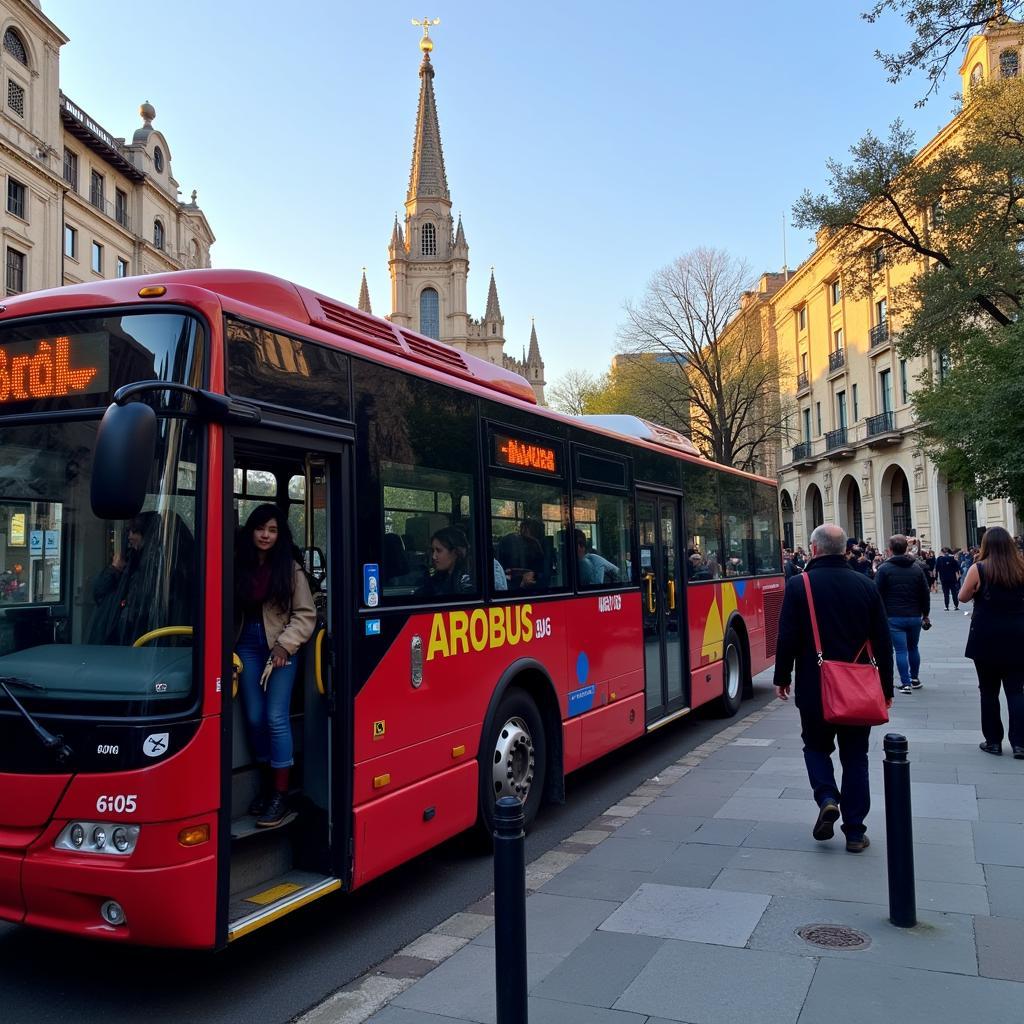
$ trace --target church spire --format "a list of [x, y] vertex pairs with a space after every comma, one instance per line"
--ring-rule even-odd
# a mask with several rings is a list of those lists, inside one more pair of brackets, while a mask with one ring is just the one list
[[542, 365], [534, 320], [531, 317], [531, 330], [529, 346], [529, 351], [526, 362], [533, 365]]
[[360, 310], [369, 314], [373, 314], [368, 290], [368, 286], [366, 276], [365, 266], [362, 271], [362, 276], [361, 283], [357, 305]]
[[484, 317], [484, 321], [503, 321], [500, 308], [497, 292], [494, 274], [494, 269], [492, 266], [488, 293], [486, 309]]
[[433, 86], [434, 70], [430, 60], [430, 54], [433, 44], [424, 25], [424, 36], [420, 43], [423, 56], [419, 71], [421, 83], [407, 201], [411, 203], [417, 200], [438, 199], [450, 201]]

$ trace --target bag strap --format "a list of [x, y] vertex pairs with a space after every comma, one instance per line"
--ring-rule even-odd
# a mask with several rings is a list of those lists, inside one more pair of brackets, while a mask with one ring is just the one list
[[[804, 572], [803, 577], [803, 583], [807, 598], [814, 641], [819, 665], [823, 662], [823, 653], [810, 581], [809, 573]], [[872, 666], [877, 668], [870, 637], [868, 637], [853, 659], [854, 663], [858, 662], [861, 654], [867, 649], [869, 662]]]
[[823, 654], [810, 580], [808, 571], [802, 574], [804, 588], [806, 593], [814, 642], [819, 664], [823, 661]]

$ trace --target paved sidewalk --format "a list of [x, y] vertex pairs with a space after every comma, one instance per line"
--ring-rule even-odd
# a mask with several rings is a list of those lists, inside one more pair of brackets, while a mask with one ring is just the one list
[[[873, 731], [871, 847], [862, 854], [847, 854], [840, 831], [830, 843], [816, 843], [809, 833], [816, 814], [804, 770], [795, 707], [776, 701], [702, 745], [528, 868], [528, 948], [531, 1024], [610, 1024], [861, 1023], [874, 1020], [958, 1022], [977, 1019], [1024, 1020], [1024, 762], [980, 752], [979, 708], [973, 665], [962, 657], [969, 619], [943, 610], [939, 598], [932, 631], [922, 634], [924, 690], [896, 697], [890, 727]], [[371, 1020], [376, 1024], [435, 1024], [495, 1021], [492, 907], [487, 900], [439, 926], [360, 982], [302, 1018], [309, 1024], [359, 1021], [390, 1000]], [[910, 743], [919, 926], [908, 931], [889, 925], [881, 743], [885, 731], [902, 731]], [[847, 926], [867, 938], [866, 949], [827, 948], [804, 941], [796, 931], [814, 923]]]

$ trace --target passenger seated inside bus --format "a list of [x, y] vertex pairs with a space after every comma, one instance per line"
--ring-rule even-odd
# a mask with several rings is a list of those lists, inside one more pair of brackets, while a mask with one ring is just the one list
[[427, 578], [418, 593], [425, 596], [442, 596], [456, 594], [471, 593], [475, 590], [469, 560], [469, 542], [465, 532], [460, 526], [452, 525], [435, 531], [430, 540], [432, 572]]
[[299, 664], [298, 651], [311, 637], [316, 625], [316, 611], [306, 575], [296, 557], [288, 522], [276, 505], [266, 503], [253, 509], [240, 533], [236, 558], [236, 606], [242, 613], [235, 649], [242, 663], [240, 686], [250, 743], [261, 774], [261, 789], [249, 809], [259, 827], [272, 828], [282, 824], [288, 812], [287, 798], [294, 755], [290, 715], [291, 695]]
[[587, 551], [588, 545], [586, 536], [582, 530], [576, 529], [574, 533], [580, 586], [597, 586], [616, 583], [620, 581], [620, 573], [617, 566], [594, 551]]

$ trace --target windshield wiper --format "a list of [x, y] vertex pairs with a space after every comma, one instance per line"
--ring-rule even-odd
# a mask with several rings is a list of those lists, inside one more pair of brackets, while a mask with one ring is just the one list
[[35, 690], [44, 690], [43, 686], [15, 677], [0, 677], [0, 687], [12, 702], [19, 713], [29, 724], [45, 748], [54, 753], [57, 763], [62, 765], [73, 756], [73, 751], [64, 741], [62, 735], [55, 735], [51, 733], [36, 720], [19, 701], [10, 689], [10, 685], [19, 686]]

